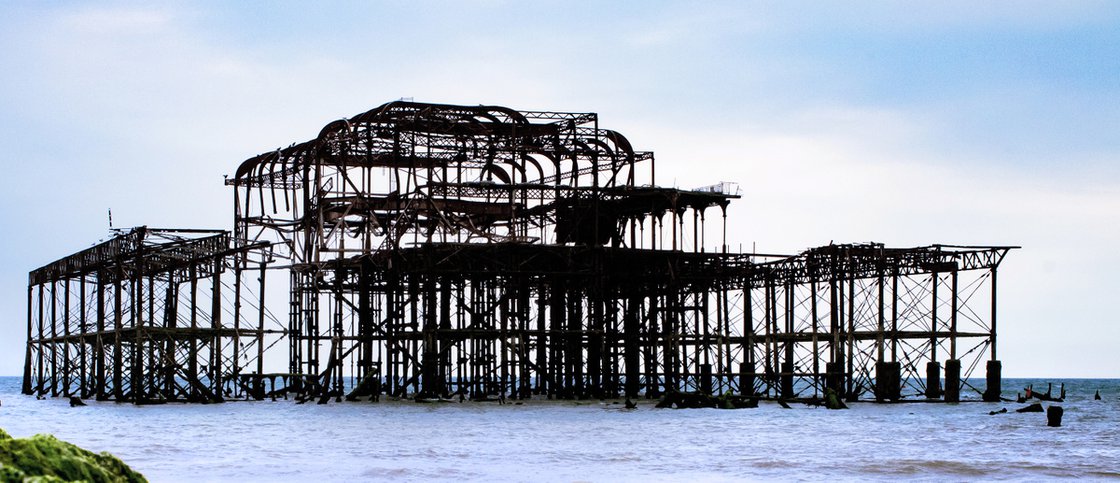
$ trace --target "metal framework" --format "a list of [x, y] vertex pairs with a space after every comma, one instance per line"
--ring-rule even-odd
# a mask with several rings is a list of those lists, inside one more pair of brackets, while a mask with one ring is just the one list
[[[227, 231], [154, 229], [141, 227], [117, 233], [112, 239], [30, 272], [28, 298], [28, 339], [23, 386], [24, 393], [146, 403], [176, 401], [219, 401], [229, 397], [246, 397], [248, 388], [235, 382], [241, 373], [261, 369], [266, 341], [282, 336], [283, 330], [265, 328], [266, 311], [261, 311], [266, 259], [259, 257], [267, 243], [245, 244], [234, 241]], [[243, 283], [243, 274], [253, 272], [256, 283]]]
[[[728, 392], [784, 399], [821, 397], [828, 387], [853, 399], [897, 400], [910, 397], [956, 401], [980, 360], [988, 359], [985, 399], [999, 398], [999, 363], [996, 357], [996, 269], [1011, 247], [932, 246], [902, 249], [873, 244], [823, 246], [792, 257], [729, 253], [726, 237], [727, 207], [739, 194], [730, 182], [692, 190], [657, 187], [653, 154], [635, 150], [621, 133], [600, 128], [596, 114], [512, 110], [502, 107], [393, 102], [326, 126], [315, 139], [246, 160], [226, 183], [235, 189], [235, 233], [220, 233], [221, 249], [197, 250], [171, 266], [154, 262], [180, 245], [209, 246], [202, 238], [136, 245], [126, 240], [162, 232], [140, 229], [92, 249], [115, 253], [88, 263], [85, 251], [31, 273], [25, 393], [94, 395], [121, 400], [194, 400], [296, 393], [301, 397], [471, 397], [655, 397], [668, 391]], [[266, 329], [265, 272], [287, 270], [288, 318], [284, 327]], [[189, 311], [179, 310], [180, 286], [208, 281], [212, 291], [209, 311], [191, 296]], [[288, 360], [286, 372], [264, 372], [266, 340], [282, 341], [266, 357]], [[241, 276], [250, 270], [260, 283], [251, 294]], [[83, 283], [76, 311], [69, 293], [74, 283]], [[233, 289], [224, 306], [221, 289]], [[232, 270], [232, 281], [218, 278]]]

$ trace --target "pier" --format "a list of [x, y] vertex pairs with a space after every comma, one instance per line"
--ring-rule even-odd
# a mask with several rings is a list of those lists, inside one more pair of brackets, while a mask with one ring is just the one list
[[[600, 127], [597, 114], [516, 110], [494, 106], [460, 106], [397, 101], [326, 125], [314, 139], [245, 160], [225, 182], [234, 192], [233, 232], [139, 228], [118, 231], [110, 240], [30, 272], [24, 393], [145, 403], [223, 401], [292, 395], [321, 402], [381, 396], [428, 398], [655, 398], [671, 392], [727, 393], [783, 400], [822, 398], [828, 389], [853, 400], [999, 400], [1001, 364], [997, 356], [997, 269], [1012, 246], [944, 246], [888, 247], [878, 243], [832, 244], [789, 255], [733, 252], [727, 239], [727, 209], [740, 196], [736, 184], [723, 182], [694, 189], [659, 187], [653, 153], [634, 149], [623, 134]], [[983, 374], [983, 388], [968, 383]]]

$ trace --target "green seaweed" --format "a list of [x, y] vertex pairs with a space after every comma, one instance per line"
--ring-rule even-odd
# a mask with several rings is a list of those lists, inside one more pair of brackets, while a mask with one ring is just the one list
[[826, 388], [825, 393], [824, 404], [827, 409], [848, 409], [839, 394], [834, 390], [830, 388]]
[[96, 454], [50, 435], [36, 435], [29, 438], [13, 438], [0, 428], [0, 483], [63, 482], [113, 483], [134, 482], [147, 482], [144, 477], [130, 468], [118, 458], [106, 452]]

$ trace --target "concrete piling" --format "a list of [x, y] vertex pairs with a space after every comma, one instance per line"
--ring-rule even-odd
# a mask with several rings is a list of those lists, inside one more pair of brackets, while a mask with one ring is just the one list
[[754, 388], [755, 384], [755, 365], [750, 362], [740, 363], [740, 394], [744, 396], [754, 396], [755, 392]]
[[826, 364], [826, 389], [830, 389], [840, 394], [844, 394], [844, 364], [840, 362], [830, 362]]
[[1060, 427], [1064, 411], [1061, 406], [1052, 405], [1047, 408], [1047, 425], [1050, 427]]
[[780, 391], [781, 397], [786, 399], [795, 397], [793, 385], [793, 379], [794, 365], [791, 363], [783, 363], [781, 367], [780, 384]]
[[986, 383], [987, 387], [983, 395], [984, 402], [999, 402], [1001, 394], [1001, 362], [998, 360], [991, 360], [987, 362]]
[[931, 361], [927, 363], [926, 370], [926, 387], [925, 396], [930, 399], [936, 399], [941, 397], [940, 376], [940, 365], [935, 361]]
[[897, 362], [881, 362], [876, 364], [875, 394], [877, 402], [892, 401], [900, 400], [901, 364]]
[[948, 359], [945, 365], [945, 375], [944, 402], [960, 402], [960, 378], [961, 364], [960, 360], [952, 359]]

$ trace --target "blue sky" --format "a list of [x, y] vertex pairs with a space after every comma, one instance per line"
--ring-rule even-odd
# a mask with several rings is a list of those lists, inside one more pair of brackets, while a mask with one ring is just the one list
[[660, 183], [690, 188], [725, 180], [741, 183], [745, 198], [731, 207], [729, 241], [785, 254], [830, 242], [881, 241], [899, 247], [939, 243], [1023, 245], [1006, 260], [1000, 279], [1000, 351], [1007, 376], [1120, 377], [1120, 325], [1112, 308], [1120, 263], [1120, 85], [1120, 4], [1113, 2], [839, 2], [823, 5], [816, 2], [506, 2], [468, 2], [3, 3], [0, 7], [0, 154], [8, 179], [0, 201], [0, 375], [21, 373], [27, 271], [106, 237], [106, 210], [112, 207], [115, 225], [230, 227], [232, 194], [221, 182], [246, 157], [313, 137], [325, 123], [403, 97], [432, 102], [505, 105], [516, 108], [599, 112], [602, 125], [625, 133], [637, 148], [656, 152]]

